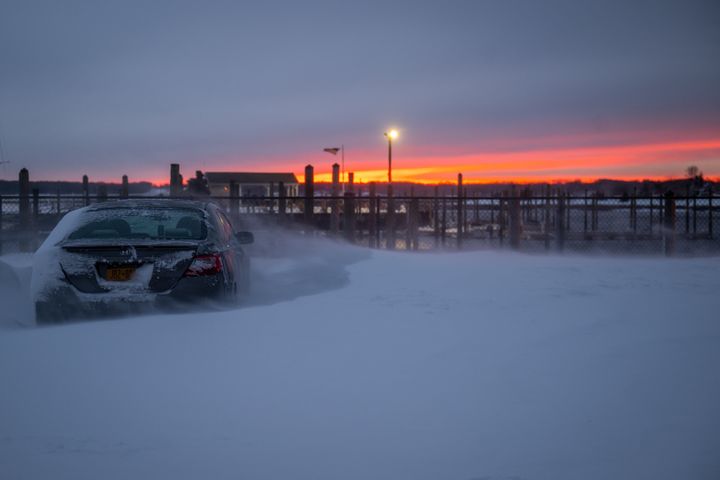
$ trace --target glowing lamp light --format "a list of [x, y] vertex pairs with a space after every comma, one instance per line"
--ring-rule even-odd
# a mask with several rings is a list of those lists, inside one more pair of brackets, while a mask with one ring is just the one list
[[392, 182], [392, 141], [398, 137], [398, 130], [393, 129], [388, 132], [383, 133], [388, 139], [388, 182], [391, 186]]

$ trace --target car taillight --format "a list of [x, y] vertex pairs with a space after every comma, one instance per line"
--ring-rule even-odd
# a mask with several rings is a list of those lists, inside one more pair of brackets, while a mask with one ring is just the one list
[[185, 272], [184, 276], [189, 277], [193, 277], [217, 274], [222, 271], [222, 265], [221, 256], [217, 254], [210, 254], [208, 255], [199, 255], [194, 258], [191, 264]]

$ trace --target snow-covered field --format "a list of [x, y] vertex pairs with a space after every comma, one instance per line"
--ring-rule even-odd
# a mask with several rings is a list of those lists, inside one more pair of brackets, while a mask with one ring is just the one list
[[628, 259], [537, 256], [503, 253], [420, 254], [371, 251], [330, 243], [312, 242], [289, 249], [293, 255], [257, 259], [254, 295], [242, 309], [200, 314], [156, 315], [38, 329], [14, 326], [30, 318], [25, 297], [28, 280], [27, 258], [16, 256], [0, 261], [0, 299], [4, 309], [0, 340], [0, 479], [127, 479], [131, 478], [214, 479], [720, 479], [720, 259]]

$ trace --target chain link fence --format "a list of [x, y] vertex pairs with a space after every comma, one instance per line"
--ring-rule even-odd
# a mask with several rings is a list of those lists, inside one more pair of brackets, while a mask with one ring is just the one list
[[[373, 248], [405, 250], [439, 250], [511, 248], [529, 252], [557, 251], [585, 253], [707, 255], [720, 254], [720, 239], [715, 231], [720, 215], [717, 198], [710, 195], [682, 197], [654, 196], [639, 197], [563, 196], [528, 197], [510, 196], [476, 197], [420, 197], [356, 196], [351, 193], [340, 197], [202, 197], [203, 200], [217, 202], [237, 223], [257, 229], [284, 228], [312, 234], [343, 238], [351, 242]], [[4, 252], [20, 250], [32, 252], [66, 212], [94, 203], [121, 198], [80, 195], [36, 195], [24, 196], [0, 196], [0, 247]], [[121, 197], [139, 200], [146, 200], [150, 197]]]

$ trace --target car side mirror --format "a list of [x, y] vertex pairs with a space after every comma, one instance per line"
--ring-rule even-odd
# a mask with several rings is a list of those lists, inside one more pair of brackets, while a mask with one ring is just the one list
[[240, 231], [235, 233], [235, 236], [238, 242], [243, 245], [250, 244], [254, 243], [254, 236], [252, 232], [246, 231]]

